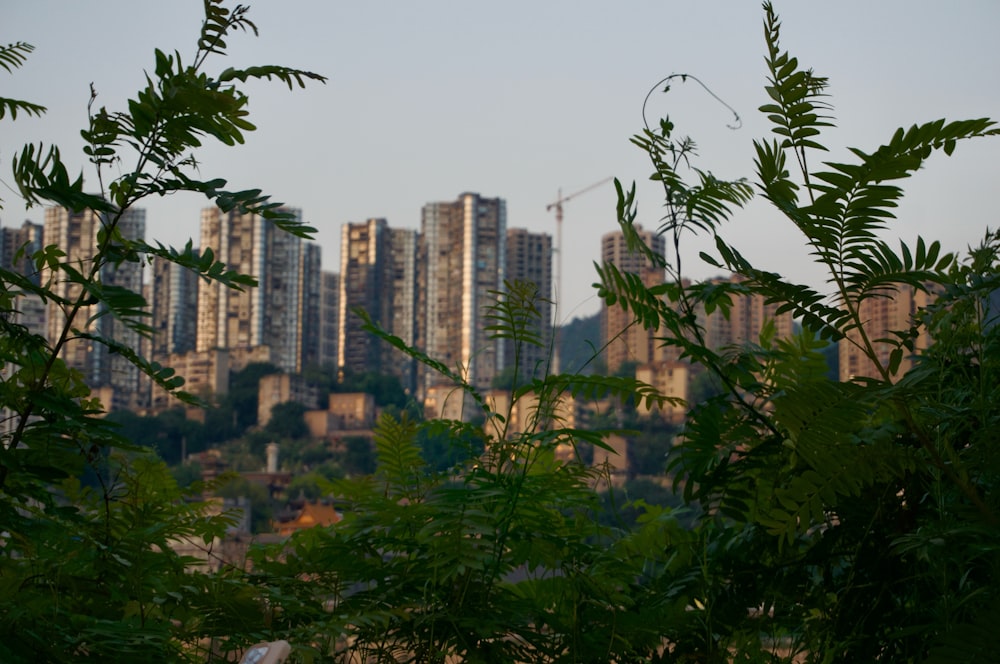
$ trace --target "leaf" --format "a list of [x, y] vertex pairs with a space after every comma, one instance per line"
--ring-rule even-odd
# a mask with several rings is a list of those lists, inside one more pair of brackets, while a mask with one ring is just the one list
[[826, 150], [826, 148], [811, 138], [820, 134], [820, 128], [832, 126], [831, 118], [828, 114], [832, 107], [824, 100], [828, 83], [826, 78], [815, 76], [811, 70], [800, 69], [797, 59], [780, 50], [780, 23], [770, 3], [765, 3], [765, 34], [768, 52], [767, 62], [770, 75], [765, 90], [775, 103], [761, 106], [759, 110], [767, 115], [774, 126], [772, 131], [783, 138], [780, 142], [780, 149], [790, 148], [801, 153], [808, 149]]

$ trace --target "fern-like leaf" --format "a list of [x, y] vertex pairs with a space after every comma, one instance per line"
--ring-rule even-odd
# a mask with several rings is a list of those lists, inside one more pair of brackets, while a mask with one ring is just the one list
[[814, 177], [822, 182], [813, 186], [819, 195], [814, 203], [801, 211], [809, 215], [812, 224], [797, 224], [806, 234], [816, 256], [832, 270], [834, 279], [841, 278], [849, 284], [847, 295], [863, 295], [866, 278], [887, 272], [902, 271], [903, 261], [883, 243], [874, 242], [894, 215], [893, 211], [902, 195], [902, 189], [888, 182], [909, 177], [918, 170], [935, 150], [950, 152], [957, 141], [998, 134], [994, 121], [986, 119], [947, 122], [940, 120], [897, 131], [889, 142], [870, 154], [854, 148], [853, 153], [859, 160], [857, 164], [826, 163], [833, 170], [816, 173]]
[[[5, 45], [0, 45], [0, 66], [9, 72], [22, 66], [30, 53], [35, 49], [32, 45], [22, 42], [16, 42]], [[8, 115], [15, 120], [19, 111], [28, 115], [40, 116], [48, 110], [43, 106], [26, 101], [0, 97], [0, 121]]]
[[792, 148], [801, 157], [806, 149], [827, 150], [813, 138], [820, 134], [820, 128], [832, 126], [830, 112], [831, 106], [823, 100], [826, 96], [827, 78], [815, 76], [812, 71], [800, 69], [797, 59], [780, 49], [780, 23], [770, 2], [764, 4], [765, 14], [765, 34], [768, 51], [767, 61], [769, 77], [765, 90], [773, 102], [760, 107], [760, 111], [767, 114], [774, 126], [772, 131], [781, 137], [781, 148]]
[[0, 120], [9, 115], [12, 120], [16, 119], [19, 112], [32, 116], [41, 116], [47, 111], [46, 107], [26, 101], [0, 97]]
[[376, 475], [385, 483], [387, 498], [415, 500], [420, 499], [421, 479], [425, 466], [416, 439], [417, 425], [405, 417], [399, 421], [388, 415], [383, 414], [379, 419], [374, 430], [374, 436], [377, 459], [377, 468]]

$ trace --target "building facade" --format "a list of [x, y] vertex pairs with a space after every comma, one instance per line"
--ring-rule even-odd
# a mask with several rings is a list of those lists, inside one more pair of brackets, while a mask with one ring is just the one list
[[336, 369], [339, 358], [339, 321], [340, 309], [339, 305], [340, 289], [340, 274], [335, 272], [323, 271], [321, 275], [319, 314], [319, 351], [318, 362], [320, 366]]
[[[431, 203], [423, 206], [417, 264], [418, 313], [416, 345], [431, 357], [464, 376], [474, 387], [486, 389], [504, 365], [504, 347], [500, 340], [491, 339], [486, 327], [486, 308], [496, 300], [496, 293], [502, 290], [506, 266], [506, 205], [504, 199], [483, 197], [474, 193], [462, 193], [456, 201]], [[422, 397], [428, 388], [448, 380], [420, 367], [418, 381], [418, 396]]]
[[[626, 363], [645, 364], [654, 361], [656, 345], [653, 331], [644, 329], [640, 324], [636, 323], [634, 314], [618, 306], [609, 307], [602, 304], [601, 319], [608, 373], [614, 375]], [[601, 260], [603, 264], [612, 263], [620, 272], [636, 274], [648, 288], [664, 283], [665, 273], [663, 269], [655, 267], [642, 253], [629, 251], [624, 234], [620, 230], [603, 235], [601, 241]], [[659, 235], [636, 226], [637, 233], [653, 252], [661, 255], [665, 254], [665, 239]]]
[[[880, 366], [887, 367], [890, 362], [890, 356], [896, 345], [877, 340], [895, 338], [894, 331], [909, 331], [915, 323], [914, 317], [920, 309], [930, 305], [933, 296], [924, 291], [901, 285], [893, 292], [885, 292], [880, 296], [867, 298], [860, 303], [859, 312], [866, 336], [871, 340]], [[873, 362], [861, 349], [861, 331], [852, 328], [839, 343], [839, 374], [841, 382], [859, 378], [882, 378], [882, 374]], [[915, 350], [927, 349], [930, 339], [924, 327], [915, 344]], [[913, 367], [913, 356], [904, 356], [900, 364], [897, 375], [902, 375]]]
[[[319, 329], [319, 265], [318, 250], [308, 248], [302, 239], [279, 229], [258, 215], [208, 208], [201, 213], [201, 249], [211, 248], [217, 259], [225, 263], [228, 269], [255, 276], [258, 287], [236, 290], [213, 281], [199, 281], [196, 349], [201, 352], [217, 348], [229, 350], [236, 367], [239, 357], [254, 358], [269, 357], [271, 362], [284, 371], [299, 373], [310, 356], [318, 357]], [[290, 211], [301, 217], [299, 209]]]
[[[141, 371], [122, 355], [110, 352], [106, 345], [84, 338], [74, 338], [64, 345], [60, 355], [69, 367], [79, 370], [92, 388], [101, 388], [105, 408], [141, 410], [148, 391], [142, 389]], [[64, 208], [46, 208], [43, 241], [44, 246], [55, 245], [65, 252], [64, 260], [85, 276], [93, 272], [95, 258], [98, 252], [98, 233], [109, 224], [107, 217], [92, 210], [76, 213]], [[105, 311], [102, 303], [81, 306], [71, 323], [85, 333], [113, 340], [131, 348], [143, 350], [143, 340], [139, 334]], [[140, 295], [143, 291], [143, 267], [140, 262], [122, 261], [118, 265], [104, 264], [99, 276], [102, 285], [126, 288]], [[117, 230], [125, 241], [143, 239], [145, 234], [145, 210], [135, 208], [124, 212], [117, 224]], [[66, 312], [54, 301], [48, 306], [47, 319], [48, 337], [50, 341], [58, 339], [67, 321]], [[74, 301], [80, 296], [81, 286], [66, 279], [64, 275], [56, 275], [51, 288], [59, 298]], [[42, 279], [49, 277], [43, 270]]]
[[[161, 363], [174, 369], [177, 375], [182, 376], [185, 380], [183, 387], [184, 391], [209, 401], [214, 397], [225, 395], [228, 391], [230, 374], [230, 360], [228, 351], [220, 348], [206, 351], [190, 351], [169, 355]], [[158, 386], [153, 386], [151, 392], [149, 412], [158, 413], [178, 407], [188, 408], [188, 406]]]
[[299, 266], [301, 289], [300, 322], [299, 372], [308, 367], [320, 366], [322, 277], [322, 254], [320, 245], [309, 242], [303, 242], [303, 259]]
[[152, 324], [154, 331], [151, 341], [151, 358], [162, 364], [171, 355], [195, 351], [197, 339], [197, 316], [191, 314], [198, 311], [198, 277], [194, 271], [162, 258], [155, 258], [152, 264], [152, 283], [149, 300], [152, 310]]
[[[390, 229], [390, 265], [388, 278], [391, 301], [391, 314], [389, 331], [411, 347], [415, 344], [417, 329], [417, 250], [419, 234], [415, 229]], [[393, 347], [383, 344], [388, 350], [390, 373], [398, 377], [406, 394], [414, 394], [416, 390], [416, 361]]]
[[[0, 267], [23, 276], [36, 286], [41, 285], [41, 274], [31, 259], [32, 255], [43, 248], [44, 227], [26, 220], [20, 228], [0, 228]], [[47, 332], [47, 307], [41, 299], [34, 296], [23, 295], [18, 297], [16, 305], [16, 322], [26, 328], [30, 333], [45, 336]]]
[[261, 377], [258, 386], [258, 402], [257, 425], [263, 427], [269, 423], [272, 417], [272, 411], [275, 406], [290, 402], [296, 402], [302, 404], [308, 410], [317, 409], [320, 399], [320, 390], [316, 387], [307, 383], [301, 376], [290, 374], [272, 374]]
[[392, 318], [392, 294], [390, 290], [390, 233], [387, 220], [373, 217], [362, 223], [349, 223], [342, 226], [341, 239], [340, 284], [338, 328], [338, 369], [349, 373], [382, 372], [387, 363], [383, 361], [385, 354], [384, 345], [374, 336], [362, 329], [364, 323], [354, 310], [361, 308], [381, 327], [389, 328]]
[[553, 320], [552, 287], [552, 238], [549, 234], [529, 232], [525, 229], [513, 228], [507, 230], [505, 279], [510, 282], [523, 282], [533, 284], [537, 290], [537, 298], [534, 303], [539, 317], [533, 321], [529, 332], [537, 337], [539, 345], [526, 343], [515, 349], [513, 340], [506, 340], [504, 355], [508, 368], [514, 362], [516, 351], [521, 381], [533, 378], [542, 378], [550, 368], [554, 350], [552, 346]]
[[[791, 312], [777, 313], [778, 303], [766, 303], [766, 297], [758, 293], [741, 294], [730, 297], [731, 305], [728, 317], [717, 310], [710, 315], [706, 315], [703, 310], [698, 312], [698, 321], [704, 331], [706, 346], [717, 353], [729, 346], [737, 346], [760, 343], [762, 333], [768, 325], [773, 326], [774, 339], [788, 339], [794, 334], [794, 321]], [[743, 279], [738, 274], [729, 277], [713, 279], [712, 283], [723, 283], [728, 282], [738, 284]]]

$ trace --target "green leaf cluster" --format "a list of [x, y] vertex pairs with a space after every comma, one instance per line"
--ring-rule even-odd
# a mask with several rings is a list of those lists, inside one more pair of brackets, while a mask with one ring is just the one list
[[[153, 334], [144, 297], [114, 279], [122, 265], [164, 260], [231, 288], [253, 287], [254, 279], [231, 270], [210, 250], [175, 249], [125, 236], [123, 219], [144, 199], [184, 191], [198, 193], [220, 208], [259, 215], [284, 230], [306, 238], [313, 230], [259, 190], [230, 191], [222, 178], [201, 178], [195, 154], [209, 140], [236, 146], [252, 131], [243, 84], [252, 79], [277, 80], [295, 88], [324, 78], [310, 72], [271, 65], [209, 73], [212, 58], [226, 54], [225, 40], [236, 31], [256, 31], [242, 6], [229, 11], [220, 0], [205, 0], [205, 19], [191, 60], [158, 51], [144, 86], [121, 112], [95, 106], [98, 94], [92, 89], [87, 127], [82, 131], [90, 172], [71, 177], [58, 146], [26, 145], [12, 160], [13, 182], [28, 206], [45, 205], [94, 215], [100, 225], [95, 253], [85, 261], [69, 260], [63, 247], [50, 246], [16, 261], [33, 265], [40, 276], [0, 270], [0, 599], [0, 658], [4, 661], [138, 661], [152, 658], [173, 661], [204, 661], [204, 640], [240, 635], [240, 612], [253, 608], [244, 587], [224, 575], [208, 576], [205, 567], [219, 567], [213, 547], [233, 521], [195, 493], [182, 493], [162, 463], [122, 437], [84, 375], [63, 360], [68, 344], [90, 344], [133, 364], [155, 384], [187, 403], [197, 403], [174, 370], [144, 358], [137, 340]], [[33, 334], [19, 321], [19, 307], [27, 296], [47, 304], [59, 333], [48, 339]], [[10, 73], [22, 65], [33, 47], [20, 42], [0, 47], [0, 66]], [[44, 113], [43, 106], [0, 98], [0, 120]], [[110, 317], [121, 323], [122, 336], [109, 336], [97, 323]], [[176, 546], [185, 545], [197, 555], [177, 554]]]
[[[32, 45], [22, 42], [16, 42], [5, 45], [0, 45], [0, 65], [9, 73], [23, 65], [29, 55], [35, 49]], [[29, 115], [40, 116], [46, 112], [46, 107], [27, 101], [0, 97], [0, 121], [9, 115], [12, 120], [16, 119], [19, 112]]]
[[[758, 268], [723, 237], [728, 208], [715, 217], [690, 210], [688, 192], [702, 185], [702, 172], [669, 155], [693, 156], [692, 141], [668, 139], [673, 124], [663, 119], [658, 142], [646, 130], [634, 142], [649, 155], [656, 180], [663, 182], [672, 258], [639, 246], [653, 264], [666, 268], [669, 284], [651, 288], [609, 266], [601, 266], [599, 290], [606, 304], [631, 310], [638, 322], [710, 374], [723, 391], [692, 407], [669, 466], [686, 499], [702, 506], [698, 529], [704, 545], [698, 596], [706, 630], [685, 635], [674, 652], [693, 651], [703, 661], [988, 661], [998, 642], [980, 626], [995, 610], [997, 593], [998, 462], [989, 432], [998, 413], [995, 387], [996, 293], [1000, 256], [995, 230], [964, 258], [945, 253], [938, 242], [921, 239], [894, 247], [884, 239], [903, 193], [901, 183], [936, 154], [951, 155], [961, 142], [997, 135], [993, 120], [930, 121], [899, 130], [875, 150], [850, 149], [851, 161], [813, 164], [814, 154], [826, 152], [824, 136], [834, 126], [826, 81], [780, 47], [780, 23], [770, 3], [764, 4], [768, 102], [759, 109], [771, 121], [774, 138], [755, 140], [756, 188], [799, 234], [827, 278], [823, 288], [793, 283], [772, 270]], [[734, 297], [752, 296], [800, 321], [803, 330], [796, 338], [779, 340], [764, 326], [759, 343], [710, 350], [701, 323], [706, 313], [726, 313]], [[705, 262], [739, 276], [729, 283], [690, 284], [683, 278], [678, 227], [713, 234], [716, 252], [700, 255]], [[819, 351], [828, 340], [854, 350], [874, 366], [873, 374], [840, 381], [824, 372]], [[870, 329], [871, 306], [911, 296], [918, 303], [909, 321], [883, 335]], [[619, 186], [619, 221], [625, 233], [637, 242], [634, 192]]]

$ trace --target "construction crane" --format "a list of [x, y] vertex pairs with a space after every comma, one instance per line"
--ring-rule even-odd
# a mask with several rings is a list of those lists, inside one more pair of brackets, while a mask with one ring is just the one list
[[[556, 270], [556, 291], [558, 299], [563, 297], [562, 284], [562, 265], [563, 243], [562, 238], [563, 204], [581, 195], [597, 188], [612, 180], [614, 177], [607, 177], [597, 182], [564, 197], [561, 188], [557, 190], [557, 199], [545, 207], [547, 212], [555, 210], [556, 226], [556, 247], [555, 251], [557, 259]], [[559, 355], [557, 339], [554, 344], [555, 352], [553, 360], [555, 374], [559, 372]]]

